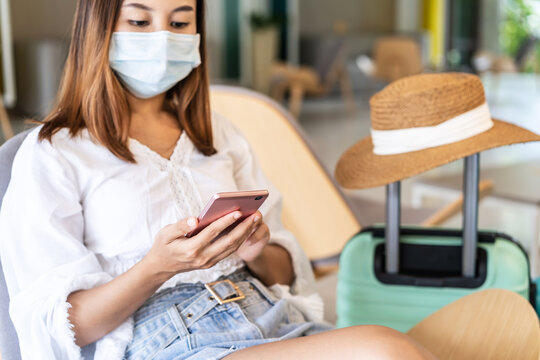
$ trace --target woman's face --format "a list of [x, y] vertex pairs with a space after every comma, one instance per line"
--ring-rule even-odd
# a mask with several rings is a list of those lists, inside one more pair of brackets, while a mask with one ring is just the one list
[[196, 19], [196, 0], [124, 0], [117, 23], [115, 28], [115, 32], [153, 32], [166, 30], [171, 32], [183, 34], [197, 34]]

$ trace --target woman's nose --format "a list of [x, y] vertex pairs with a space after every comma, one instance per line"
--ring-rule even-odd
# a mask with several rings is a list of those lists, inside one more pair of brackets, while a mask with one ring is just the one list
[[153, 21], [152, 23], [153, 27], [152, 31], [163, 31], [167, 30], [170, 31], [170, 26], [168, 16], [155, 16]]

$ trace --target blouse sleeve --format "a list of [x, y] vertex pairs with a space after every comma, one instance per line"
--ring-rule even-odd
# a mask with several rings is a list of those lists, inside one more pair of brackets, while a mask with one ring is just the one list
[[224, 141], [231, 147], [231, 155], [233, 159], [235, 180], [239, 190], [267, 189], [270, 195], [260, 209], [263, 216], [263, 220], [270, 229], [270, 243], [278, 244], [287, 250], [292, 258], [295, 275], [294, 283], [290, 288], [282, 285], [273, 285], [272, 290], [281, 297], [289, 297], [291, 302], [295, 302], [307, 317], [311, 320], [321, 320], [323, 316], [323, 307], [322, 300], [316, 292], [314, 275], [308, 258], [293, 234], [284, 228], [281, 221], [282, 199], [280, 192], [269, 180], [265, 175], [249, 143], [235, 126], [225, 118], [219, 115], [215, 115], [219, 120]]
[[57, 149], [47, 141], [38, 142], [36, 130], [29, 134], [16, 156], [13, 167], [11, 181], [8, 187], [0, 214], [0, 254], [10, 298], [10, 315], [18, 334], [22, 359], [46, 358], [51, 359], [81, 359], [80, 348], [74, 343], [74, 333], [68, 318], [68, 295], [74, 291], [92, 288], [111, 280], [111, 276], [103, 271], [95, 255], [84, 246], [84, 221], [77, 179], [72, 167]]

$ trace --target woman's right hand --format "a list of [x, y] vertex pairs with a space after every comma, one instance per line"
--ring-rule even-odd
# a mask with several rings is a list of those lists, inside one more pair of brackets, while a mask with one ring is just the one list
[[193, 237], [188, 238], [184, 235], [197, 227], [197, 219], [193, 217], [183, 219], [174, 224], [169, 225], [160, 230], [156, 236], [153, 246], [143, 260], [150, 263], [151, 267], [164, 282], [178, 273], [200, 269], [208, 269], [223, 259], [234, 253], [259, 225], [262, 221], [262, 215], [258, 212], [248, 217], [226, 234], [213, 241], [221, 232], [238, 220], [241, 216], [240, 212], [236, 211], [215, 221]]

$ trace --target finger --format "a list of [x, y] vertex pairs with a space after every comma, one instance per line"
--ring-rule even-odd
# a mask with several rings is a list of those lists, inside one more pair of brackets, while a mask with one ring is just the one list
[[227, 234], [221, 237], [211, 244], [210, 244], [205, 252], [209, 254], [231, 251], [231, 253], [237, 250], [259, 224], [260, 220], [260, 215], [254, 214], [247, 218], [238, 225]]
[[255, 229], [246, 241], [249, 244], [254, 244], [260, 241], [266, 239], [264, 238], [269, 237], [269, 230], [267, 226], [263, 223]]
[[257, 243], [261, 241], [267, 242], [270, 238], [270, 234], [268, 226], [264, 223], [259, 224], [261, 225], [256, 225], [256, 228], [252, 230], [251, 236], [244, 240], [240, 239], [238, 246], [227, 246], [226, 241], [234, 241], [231, 239], [227, 240], [227, 236], [221, 241], [217, 241], [207, 248], [207, 251], [212, 251], [218, 255], [214, 256], [215, 261], [218, 262], [227, 257], [238, 250], [243, 243], [249, 241], [253, 236], [257, 239], [252, 243]]
[[251, 216], [253, 216], [253, 217], [252, 221], [257, 224], [260, 225], [262, 222], [263, 217], [259, 210]]
[[262, 222], [262, 216], [259, 211], [250, 216], [245, 219], [239, 224], [230, 231], [229, 234], [236, 238], [237, 237], [241, 237], [243, 238], [242, 242], [250, 236], [257, 227], [259, 227]]
[[165, 237], [170, 242], [182, 237], [187, 233], [191, 231], [197, 227], [198, 223], [198, 219], [195, 217], [189, 217], [181, 220], [173, 224], [167, 226], [162, 229], [162, 233], [161, 235]]
[[205, 250], [212, 241], [225, 229], [238, 220], [241, 216], [241, 212], [235, 211], [218, 219], [209, 225], [197, 234], [191, 237], [186, 237], [182, 238], [182, 242], [177, 244], [169, 244], [174, 247], [170, 247], [172, 253], [178, 256], [181, 256], [187, 254], [192, 254], [191, 257], [204, 256], [208, 259], [214, 258], [214, 254]]
[[240, 211], [236, 211], [220, 218], [209, 225], [204, 229], [196, 236], [192, 239], [202, 243], [208, 243], [215, 239], [219, 235], [227, 228], [231, 225], [235, 223], [242, 215]]
[[213, 257], [213, 263], [215, 264], [224, 259], [228, 257], [233, 254], [236, 250], [235, 248], [226, 248], [225, 250], [219, 251], [213, 251], [214, 256]]
[[242, 233], [247, 229], [254, 229], [262, 224], [262, 214], [258, 211], [257, 211], [243, 220], [240, 224], [239, 224], [233, 229], [238, 229], [237, 231]]

